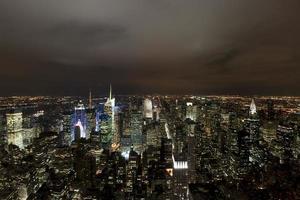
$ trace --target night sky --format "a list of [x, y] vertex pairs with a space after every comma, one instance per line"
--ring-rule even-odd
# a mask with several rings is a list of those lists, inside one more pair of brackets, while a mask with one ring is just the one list
[[95, 94], [106, 94], [111, 81], [116, 94], [192, 94], [283, 95], [300, 95], [300, 0], [146, 0], [0, 0], [0, 96], [13, 95], [87, 95], [90, 88]]

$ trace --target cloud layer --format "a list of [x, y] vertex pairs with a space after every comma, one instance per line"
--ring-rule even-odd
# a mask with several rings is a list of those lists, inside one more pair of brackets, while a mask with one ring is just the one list
[[100, 94], [106, 92], [107, 85], [112, 82], [117, 92], [122, 94], [143, 93], [154, 93], [235, 94], [250, 95], [255, 94], [300, 95], [300, 12], [300, 2], [296, 0], [238, 0], [192, 0], [188, 1], [174, 0], [147, 1], [143, 0], [88, 0], [69, 0], [51, 1], [29, 0], [24, 1], [12, 0], [1, 0], [0, 5], [0, 88], [2, 95], [23, 94], [49, 94], [60, 95], [67, 94], [78, 95], [85, 94], [90, 88]]

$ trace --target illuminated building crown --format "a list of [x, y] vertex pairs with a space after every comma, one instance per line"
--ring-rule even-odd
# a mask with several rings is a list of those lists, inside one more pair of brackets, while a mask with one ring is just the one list
[[250, 115], [255, 115], [257, 113], [256, 108], [255, 102], [253, 98], [250, 105]]

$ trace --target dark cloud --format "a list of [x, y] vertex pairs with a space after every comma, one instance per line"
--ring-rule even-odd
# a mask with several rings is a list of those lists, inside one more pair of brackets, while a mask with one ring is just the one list
[[201, 1], [195, 0], [186, 1], [176, 0], [148, 1], [135, 0], [131, 1], [91, 0], [87, 1], [79, 0], [44, 1], [36, 0], [20, 1], [14, 0], [1, 0], [0, 5], [0, 88], [3, 95], [18, 94], [84, 94], [91, 88], [99, 93], [105, 93], [108, 84], [112, 82], [118, 93], [179, 93], [216, 94], [262, 94], [299, 95], [300, 75], [300, 2], [296, 0], [239, 0], [205, 0]]

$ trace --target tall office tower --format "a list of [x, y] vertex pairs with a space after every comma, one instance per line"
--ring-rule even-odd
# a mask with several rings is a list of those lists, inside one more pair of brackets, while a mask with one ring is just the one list
[[[42, 110], [37, 111], [34, 115], [33, 113], [32, 121], [32, 123], [31, 121], [34, 131], [34, 133], [35, 137], [39, 137], [40, 133], [44, 132], [43, 131], [43, 129], [41, 125], [41, 119], [44, 115], [44, 111]], [[69, 128], [70, 126], [70, 121], [68, 121], [69, 123]]]
[[101, 134], [101, 140], [103, 145], [108, 148], [111, 149], [112, 145], [111, 147], [112, 140], [114, 137], [115, 132], [116, 134], [115, 109], [115, 98], [112, 97], [112, 88], [110, 84], [110, 88], [109, 97], [105, 103], [104, 106], [104, 112], [107, 117], [106, 116], [104, 120], [101, 120], [101, 126], [100, 130]]
[[205, 159], [207, 154], [210, 152], [207, 136], [205, 132], [204, 131], [204, 125], [200, 123], [197, 123], [194, 130], [195, 134], [195, 142], [196, 140], [195, 149], [195, 167], [197, 174], [197, 179], [203, 181], [204, 181], [204, 178], [203, 178], [207, 172], [206, 168], [206, 164], [207, 160]]
[[73, 125], [72, 123], [71, 125], [72, 119], [72, 112], [65, 112], [63, 115], [62, 123], [63, 127], [64, 136], [66, 144], [69, 145], [71, 144], [72, 140], [71, 130]]
[[276, 134], [277, 124], [276, 122], [266, 121], [262, 124], [261, 129], [262, 136], [264, 140], [264, 141], [270, 144], [272, 144], [270, 143], [276, 139]]
[[160, 133], [159, 125], [154, 123], [153, 123], [145, 126], [144, 128], [146, 135], [146, 141], [147, 147], [152, 146], [158, 148], [160, 147], [161, 131]]
[[101, 122], [104, 115], [104, 104], [102, 103], [100, 103], [96, 109], [96, 118], [95, 131], [98, 132], [100, 131], [101, 127]]
[[197, 106], [190, 102], [187, 102], [186, 105], [186, 119], [190, 119], [194, 121], [196, 121], [197, 117]]
[[13, 113], [8, 113], [6, 114], [7, 124], [7, 132], [15, 132], [22, 131], [22, 127], [23, 121], [22, 112], [17, 112], [17, 111]]
[[162, 159], [165, 163], [167, 168], [173, 170], [173, 166], [172, 153], [172, 141], [171, 139], [163, 138], [162, 137], [161, 144], [161, 153]]
[[87, 133], [86, 137], [89, 138], [90, 138], [91, 133], [95, 131], [96, 127], [96, 117], [95, 110], [93, 109], [88, 109], [87, 111], [86, 109], [87, 123], [87, 130], [86, 134]]
[[86, 138], [87, 134], [87, 117], [84, 105], [83, 104], [81, 100], [75, 108], [74, 113], [72, 117], [72, 121], [71, 134], [72, 141], [74, 141], [75, 137], [75, 127], [79, 127], [80, 129], [80, 137], [82, 138]]
[[144, 111], [143, 109], [144, 114], [144, 118], [149, 119], [153, 119], [153, 110], [152, 101], [150, 99], [146, 98], [144, 101]]
[[239, 164], [238, 169], [239, 175], [243, 175], [247, 173], [249, 169], [250, 163], [250, 143], [250, 136], [249, 132], [243, 130], [238, 133], [238, 158]]
[[174, 176], [173, 183], [174, 189], [173, 194], [174, 192], [173, 198], [176, 199], [188, 199], [188, 149], [187, 134], [184, 125], [178, 125], [176, 128], [176, 134], [174, 138], [173, 160]]
[[120, 117], [119, 113], [117, 113], [114, 119], [115, 124], [115, 128], [111, 144], [111, 149], [112, 151], [116, 151], [120, 149], [121, 137], [120, 121]]
[[143, 127], [143, 131], [145, 132], [146, 138], [146, 144], [148, 149], [149, 147], [150, 146], [155, 146], [157, 144], [158, 140], [158, 133], [157, 133], [155, 128], [155, 124], [148, 124]]
[[137, 171], [140, 160], [140, 158], [138, 154], [133, 150], [133, 146], [132, 145], [130, 152], [129, 151], [129, 156], [127, 168], [126, 173], [127, 171], [126, 178], [126, 193], [130, 196], [132, 196], [134, 191], [134, 186], [137, 179]]
[[129, 125], [131, 140], [135, 150], [136, 151], [139, 153], [142, 153], [143, 149], [143, 140], [142, 127], [143, 121], [142, 112], [136, 111], [134, 112], [132, 112], [130, 116], [130, 123]]
[[249, 160], [250, 162], [257, 163], [259, 164], [262, 156], [261, 155], [260, 156], [261, 152], [259, 148], [260, 136], [260, 122], [258, 117], [255, 103], [253, 99], [252, 100], [250, 107], [249, 116], [248, 118], [244, 120], [244, 130], [247, 134], [248, 137], [249, 135], [249, 140], [248, 147], [250, 151], [250, 155]]
[[246, 120], [245, 118], [244, 126], [245, 130], [249, 133], [250, 141], [252, 148], [255, 146], [257, 146], [259, 144], [260, 134], [259, 136], [259, 131], [260, 123], [257, 114], [256, 106], [254, 101], [253, 98], [250, 106], [249, 115], [249, 116]]
[[239, 150], [238, 146], [238, 142], [239, 124], [239, 120], [237, 114], [234, 112], [230, 112], [229, 115], [229, 125], [227, 137], [227, 146], [228, 158], [228, 163], [227, 174], [233, 178], [237, 178], [238, 174], [238, 161], [238, 150]]
[[8, 144], [13, 144], [17, 146], [21, 149], [25, 148], [24, 147], [23, 138], [23, 131], [22, 127], [23, 121], [22, 112], [16, 111], [15, 112], [6, 114], [7, 126], [7, 138]]
[[[177, 161], [183, 161], [182, 163], [177, 163], [180, 164], [179, 168], [183, 168], [181, 167], [187, 168], [187, 162], [184, 162], [187, 161], [187, 143], [188, 145], [187, 138], [187, 132], [184, 125], [182, 124], [181, 124], [176, 127], [176, 134], [174, 137], [174, 149], [173, 154], [176, 162]], [[184, 165], [181, 165], [182, 164]]]
[[187, 146], [188, 156], [187, 154], [188, 162], [188, 172], [190, 177], [189, 180], [191, 182], [195, 182], [196, 180], [196, 152], [197, 142], [195, 134], [195, 132], [197, 132], [196, 128], [197, 124], [193, 121], [191, 121], [187, 120], [186, 122], [185, 120], [185, 125], [187, 128], [188, 133], [187, 138]]
[[236, 113], [232, 112], [230, 113], [229, 114], [229, 133], [227, 139], [227, 144], [230, 154], [237, 154], [238, 150], [237, 144], [238, 136], [239, 125], [238, 124], [238, 118]]
[[153, 119], [154, 121], [158, 121], [160, 120], [161, 104], [159, 97], [154, 97], [152, 101], [153, 111]]
[[112, 124], [112, 120], [108, 115], [104, 114], [103, 114], [99, 117], [101, 117], [100, 122], [100, 133], [101, 143], [104, 148], [110, 148], [112, 137], [113, 139]]
[[294, 129], [286, 125], [278, 125], [276, 133], [278, 142], [280, 144], [279, 147], [279, 152], [280, 162], [282, 163], [286, 161], [289, 158], [293, 157], [292, 154], [292, 144], [294, 140]]

